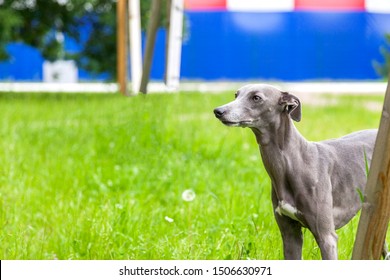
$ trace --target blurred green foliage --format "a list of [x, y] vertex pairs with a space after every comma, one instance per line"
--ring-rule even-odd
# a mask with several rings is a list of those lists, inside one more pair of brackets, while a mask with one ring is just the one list
[[384, 62], [382, 63], [375, 61], [373, 62], [373, 66], [377, 73], [383, 77], [385, 79], [387, 79], [389, 75], [390, 59], [390, 53], [389, 49], [390, 43], [390, 34], [386, 34], [385, 37], [386, 43], [387, 41], [387, 46], [381, 46], [380, 51], [384, 59]]
[[[59, 59], [74, 59], [79, 67], [94, 74], [99, 74], [105, 72], [109, 73], [111, 78], [116, 78], [116, 0], [0, 0], [0, 62], [11, 58], [6, 47], [9, 42], [21, 42], [38, 49], [46, 60], [53, 61]], [[141, 0], [141, 24], [144, 31], [146, 28], [151, 4], [151, 0]], [[64, 35], [75, 41], [81, 46], [81, 51], [75, 52], [66, 51], [64, 47]], [[160, 26], [165, 26], [166, 8], [162, 12]], [[164, 2], [163, 7], [167, 6], [167, 0], [160, 0]]]

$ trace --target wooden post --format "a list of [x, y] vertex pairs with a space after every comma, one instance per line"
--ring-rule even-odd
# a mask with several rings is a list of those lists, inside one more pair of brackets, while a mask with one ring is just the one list
[[146, 47], [144, 57], [144, 61], [142, 75], [140, 88], [140, 92], [146, 94], [147, 92], [147, 86], [149, 81], [154, 49], [156, 36], [159, 24], [161, 7], [161, 0], [153, 0], [151, 10], [148, 26], [147, 32]]
[[119, 91], [124, 95], [127, 95], [127, 61], [128, 57], [127, 44], [127, 0], [118, 0], [117, 5], [117, 79], [119, 87]]
[[381, 119], [368, 178], [363, 205], [353, 252], [352, 259], [357, 260], [361, 259], [374, 260], [380, 259], [385, 240], [390, 217], [390, 83], [388, 82]]

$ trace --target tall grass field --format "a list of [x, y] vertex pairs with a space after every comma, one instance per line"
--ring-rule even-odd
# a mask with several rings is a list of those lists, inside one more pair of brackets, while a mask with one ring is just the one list
[[[249, 129], [224, 127], [213, 115], [213, 109], [232, 100], [235, 94], [202, 94], [194, 92], [175, 94], [155, 94], [128, 98], [117, 95], [109, 95], [22, 93], [0, 93], [0, 259], [131, 259], [199, 259], [283, 259], [281, 236], [274, 219], [270, 196], [270, 181], [262, 164], [255, 138]], [[368, 103], [383, 103], [383, 96], [353, 96], [327, 97], [331, 102], [327, 105], [316, 106], [303, 103], [302, 122], [296, 124], [301, 133], [309, 140], [313, 141], [341, 136], [355, 130], [378, 127], [381, 111], [366, 107]], [[358, 223], [358, 217], [339, 231], [339, 259], [350, 259]], [[320, 259], [320, 251], [309, 231], [305, 230], [303, 259]]]

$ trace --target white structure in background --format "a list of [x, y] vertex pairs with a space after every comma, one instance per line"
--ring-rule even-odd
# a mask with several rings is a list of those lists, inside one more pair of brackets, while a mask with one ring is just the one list
[[140, 11], [140, 4], [139, 0], [128, 0], [129, 20], [129, 39], [130, 61], [131, 74], [132, 88], [132, 93], [138, 93], [140, 86], [141, 79], [142, 75], [142, 61], [141, 38]]
[[78, 70], [77, 66], [75, 62], [71, 60], [58, 60], [53, 62], [45, 61], [43, 64], [43, 82], [52, 83], [74, 83], [78, 82]]
[[388, 0], [365, 0], [365, 3], [366, 11], [376, 13], [389, 13], [390, 11], [390, 1]]
[[180, 78], [181, 54], [182, 43], [183, 23], [183, 18], [184, 0], [172, 0], [170, 15], [170, 22], [168, 44], [167, 62], [166, 85], [168, 90], [179, 90]]

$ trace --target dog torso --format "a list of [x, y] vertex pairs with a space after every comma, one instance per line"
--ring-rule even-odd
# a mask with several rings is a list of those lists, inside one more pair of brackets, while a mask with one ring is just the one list
[[[359, 190], [363, 191], [366, 183], [366, 165], [370, 164], [376, 137], [377, 130], [366, 130], [355, 132], [340, 138], [316, 142], [309, 142], [300, 135], [290, 119], [286, 118], [287, 125], [283, 125], [284, 129], [271, 136], [272, 140], [267, 143], [261, 143], [259, 132], [252, 128], [259, 144], [260, 151], [264, 165], [271, 179], [275, 195], [274, 202], [274, 210], [281, 215], [285, 215], [298, 221], [306, 227], [315, 220], [323, 220], [325, 214], [328, 218], [331, 211], [335, 230], [342, 227], [355, 215], [362, 205], [360, 199]], [[279, 140], [281, 133], [283, 133], [283, 140]]]
[[360, 198], [359, 192], [363, 193], [367, 180], [367, 167], [370, 166], [377, 133], [375, 128], [370, 130], [365, 130], [352, 133], [337, 139], [328, 140], [317, 143], [318, 149], [322, 151], [322, 157], [329, 157], [328, 164], [329, 171], [330, 183], [332, 187], [333, 207], [333, 213], [335, 224], [335, 228], [337, 229], [345, 225], [356, 213], [362, 207], [362, 202]]

